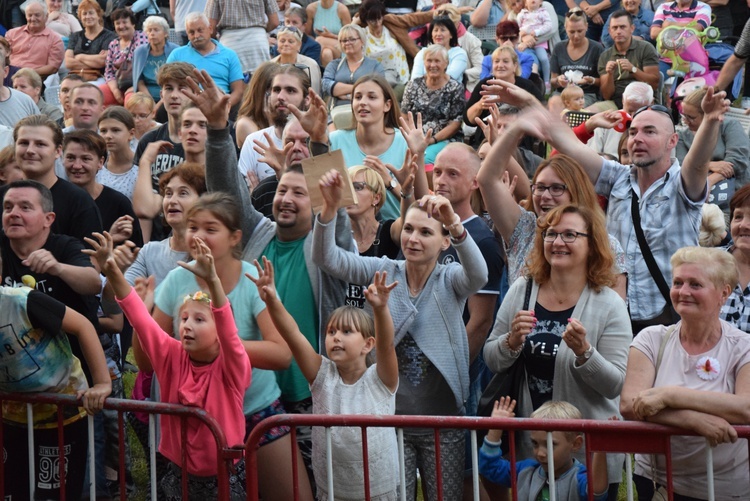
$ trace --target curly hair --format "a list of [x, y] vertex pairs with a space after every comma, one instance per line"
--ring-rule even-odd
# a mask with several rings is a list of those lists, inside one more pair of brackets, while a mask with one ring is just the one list
[[546, 259], [544, 251], [545, 244], [543, 233], [548, 229], [558, 224], [564, 214], [577, 214], [585, 221], [589, 253], [586, 265], [586, 276], [588, 286], [598, 292], [605, 286], [611, 287], [615, 284], [614, 265], [614, 257], [609, 242], [603, 211], [599, 207], [591, 208], [570, 204], [566, 204], [553, 209], [543, 218], [537, 219], [537, 231], [534, 246], [529, 257], [527, 264], [530, 276], [540, 285], [547, 283], [550, 279], [551, 273], [551, 265]]

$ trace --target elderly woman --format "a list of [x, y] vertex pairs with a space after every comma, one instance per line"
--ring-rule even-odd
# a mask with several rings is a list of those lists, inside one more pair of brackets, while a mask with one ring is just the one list
[[[437, 44], [443, 46], [448, 53], [449, 63], [446, 71], [449, 76], [459, 82], [463, 84], [464, 74], [469, 64], [468, 56], [465, 50], [459, 46], [458, 39], [458, 34], [454, 23], [447, 17], [439, 17], [433, 19], [428, 30], [428, 38], [432, 44]], [[411, 78], [413, 80], [426, 74], [423, 48], [415, 58]]]
[[300, 54], [303, 32], [292, 26], [283, 26], [277, 33], [277, 48], [279, 55], [271, 60], [280, 64], [291, 64], [301, 68], [310, 75], [312, 89], [319, 95], [321, 94], [321, 79], [320, 68], [317, 62], [313, 59]]
[[[722, 250], [710, 248], [686, 247], [677, 251], [671, 258], [672, 274], [671, 300], [682, 320], [673, 326], [655, 326], [644, 329], [634, 340], [629, 353], [627, 372], [620, 400], [620, 410], [626, 419], [641, 420], [688, 429], [701, 436], [695, 437], [674, 437], [671, 441], [673, 480], [675, 499], [704, 500], [710, 497], [705, 455], [708, 447], [712, 447], [714, 495], [717, 501], [738, 500], [750, 480], [748, 473], [748, 448], [746, 440], [738, 440], [733, 424], [747, 424], [750, 420], [750, 336], [719, 318], [720, 311], [738, 281], [738, 272], [734, 257]], [[634, 479], [640, 500], [651, 500], [655, 489], [662, 490], [666, 483], [665, 458], [661, 455], [637, 455]]]
[[110, 42], [106, 58], [104, 76], [106, 84], [100, 87], [104, 95], [104, 102], [105, 106], [124, 103], [126, 95], [134, 92], [133, 56], [137, 47], [148, 44], [147, 36], [141, 31], [135, 30], [135, 15], [129, 10], [124, 8], [115, 10], [111, 16], [118, 38]]
[[366, 40], [365, 30], [354, 24], [348, 24], [339, 30], [339, 41], [343, 50], [344, 57], [331, 61], [325, 68], [322, 85], [323, 89], [323, 94], [332, 97], [334, 106], [351, 105], [351, 95], [354, 84], [360, 77], [375, 73], [384, 76], [385, 72], [384, 68], [374, 59], [364, 56], [364, 51]]
[[348, 9], [343, 3], [332, 0], [318, 0], [307, 5], [306, 10], [308, 19], [305, 28], [307, 35], [314, 37], [321, 47], [321, 54], [320, 58], [321, 66], [326, 67], [333, 60], [340, 57], [344, 48], [340, 43], [341, 39], [340, 32], [343, 27], [351, 23], [351, 16]]
[[[321, 49], [321, 45], [311, 37], [305, 33], [305, 27], [308, 19], [307, 14], [305, 9], [301, 7], [291, 7], [285, 12], [284, 19], [284, 26], [292, 26], [303, 32], [302, 43], [300, 53], [314, 60], [320, 64]], [[271, 55], [274, 56], [278, 55], [276, 44], [271, 47]]]
[[[623, 384], [629, 344], [633, 338], [626, 304], [611, 287], [616, 282], [612, 272], [614, 260], [608, 241], [603, 212], [574, 205], [561, 205], [551, 210], [544, 218], [537, 220], [536, 240], [528, 262], [529, 273], [513, 283], [498, 312], [495, 324], [483, 352], [488, 367], [496, 373], [505, 373], [520, 358], [526, 374], [518, 397], [517, 416], [527, 417], [544, 403], [551, 400], [562, 400], [574, 404], [586, 419], [606, 419], [618, 414], [618, 398]], [[623, 456], [610, 454], [607, 459], [609, 483], [614, 494], [622, 476]], [[519, 458], [530, 457], [529, 440], [519, 440], [520, 452]], [[528, 296], [528, 310], [523, 307]]]
[[150, 16], [143, 22], [143, 29], [147, 38], [147, 43], [139, 45], [133, 52], [133, 79], [134, 87], [140, 92], [149, 93], [156, 104], [154, 108], [159, 108], [161, 98], [156, 76], [160, 67], [165, 64], [168, 56], [179, 45], [168, 41], [169, 26], [165, 19], [158, 16]]
[[95, 0], [83, 0], [78, 5], [77, 14], [83, 26], [83, 30], [71, 34], [65, 56], [64, 63], [69, 72], [78, 74], [86, 81], [93, 81], [104, 82], [103, 76], [109, 44], [117, 38], [117, 34], [103, 27], [103, 10]]
[[[570, 83], [573, 83], [580, 86], [584, 92], [585, 105], [589, 106], [599, 100], [599, 84], [598, 63], [599, 57], [604, 49], [601, 44], [586, 37], [586, 33], [588, 29], [588, 23], [585, 13], [579, 8], [573, 8], [566, 14], [564, 27], [568, 37], [567, 41], [556, 44], [553, 50], [550, 62], [551, 73], [550, 82], [553, 90], [558, 93]], [[564, 73], [571, 70], [579, 70], [582, 74], [581, 78], [575, 82], [569, 82]]]
[[69, 38], [71, 34], [83, 30], [80, 22], [71, 14], [61, 11], [65, 0], [46, 0], [46, 4], [48, 11], [48, 15], [46, 23], [47, 27], [59, 34], [63, 38], [63, 42], [67, 44]]
[[56, 121], [62, 118], [63, 114], [61, 108], [47, 103], [41, 98], [42, 86], [42, 80], [39, 74], [34, 70], [30, 68], [21, 68], [12, 77], [13, 88], [27, 95], [33, 99], [39, 109], [40, 113], [44, 114]]
[[466, 52], [468, 59], [468, 66], [464, 73], [466, 78], [466, 87], [468, 91], [472, 91], [479, 80], [482, 67], [483, 56], [482, 47], [482, 41], [473, 34], [468, 31], [461, 21], [461, 14], [460, 9], [450, 3], [447, 3], [434, 10], [434, 17], [449, 17], [456, 27], [458, 39], [458, 45]]
[[[712, 194], [718, 194], [721, 189], [721, 182], [727, 179], [732, 179], [737, 189], [750, 181], [750, 139], [739, 121], [729, 118], [725, 118], [720, 125], [719, 134], [709, 164], [709, 173], [708, 180]], [[678, 130], [679, 139], [674, 151], [677, 158], [681, 163], [693, 145], [695, 134], [703, 119], [703, 113], [701, 107], [701, 102], [707, 91], [706, 87], [694, 91], [681, 101], [681, 111], [682, 119], [687, 128]], [[729, 205], [726, 200], [719, 200], [716, 196], [713, 202], [719, 205], [728, 217]]]
[[461, 123], [465, 102], [463, 85], [449, 76], [446, 71], [449, 63], [448, 52], [443, 45], [434, 44], [422, 50], [426, 71], [425, 75], [409, 82], [406, 87], [402, 101], [401, 110], [404, 115], [421, 113], [424, 132], [432, 128], [431, 144], [425, 152], [425, 164], [434, 164], [435, 156], [451, 141], [462, 141]]

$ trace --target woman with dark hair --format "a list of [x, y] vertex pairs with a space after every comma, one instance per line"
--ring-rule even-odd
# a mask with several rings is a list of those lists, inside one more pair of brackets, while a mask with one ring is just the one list
[[[354, 128], [347, 130], [337, 130], [330, 133], [329, 137], [331, 150], [342, 150], [346, 167], [364, 165], [374, 168], [382, 177], [388, 193], [385, 203], [381, 210], [382, 219], [397, 219], [400, 214], [401, 186], [384, 165], [401, 165], [410, 146], [399, 128], [399, 120], [400, 114], [398, 102], [391, 87], [381, 75], [367, 75], [356, 81], [352, 88], [352, 108]], [[426, 147], [426, 142], [418, 146], [414, 145], [411, 149], [414, 154], [422, 153]], [[424, 139], [420, 129], [417, 133]]]
[[[607, 237], [604, 214], [601, 210], [567, 204], [555, 207], [543, 218], [537, 220], [536, 236], [528, 263], [528, 274], [513, 283], [501, 306], [494, 326], [483, 352], [488, 367], [496, 373], [505, 373], [520, 357], [525, 373], [516, 408], [516, 416], [527, 417], [544, 403], [553, 400], [567, 401], [576, 406], [586, 419], [607, 419], [619, 412], [619, 397], [624, 381], [629, 346], [633, 339], [626, 303], [610, 287], [616, 283], [613, 271], [614, 258]], [[609, 454], [607, 460], [611, 499], [616, 499], [617, 488], [622, 477], [623, 455]], [[531, 457], [530, 441], [527, 437], [516, 441], [520, 450], [519, 459]], [[528, 296], [528, 308], [523, 307]]]
[[114, 11], [110, 17], [114, 25], [115, 31], [119, 38], [110, 42], [106, 58], [104, 75], [106, 84], [99, 86], [104, 95], [104, 105], [123, 104], [127, 95], [134, 92], [135, 87], [132, 61], [135, 49], [140, 46], [149, 43], [146, 35], [141, 31], [135, 29], [135, 15], [128, 9], [122, 8]]
[[[464, 74], [469, 64], [468, 56], [465, 50], [459, 46], [458, 35], [455, 24], [447, 17], [437, 17], [432, 20], [428, 32], [428, 39], [434, 44], [442, 45], [448, 52], [449, 63], [446, 72], [450, 77], [463, 84]], [[411, 80], [424, 76], [426, 73], [423, 48], [415, 57]]]

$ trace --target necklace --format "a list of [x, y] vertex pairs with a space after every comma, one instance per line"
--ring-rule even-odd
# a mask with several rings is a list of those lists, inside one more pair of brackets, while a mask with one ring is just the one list
[[564, 297], [560, 300], [560, 295], [555, 290], [551, 283], [549, 283], [549, 292], [555, 302], [556, 300], [558, 304], [562, 304], [566, 302], [569, 298], [568, 297]]

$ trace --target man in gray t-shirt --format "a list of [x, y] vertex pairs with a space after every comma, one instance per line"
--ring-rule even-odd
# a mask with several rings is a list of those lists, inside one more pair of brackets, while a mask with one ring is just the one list
[[8, 127], [13, 128], [18, 121], [27, 116], [40, 113], [38, 107], [30, 97], [23, 93], [12, 89], [4, 85], [3, 80], [7, 75], [9, 68], [9, 57], [10, 47], [7, 41], [2, 37], [0, 37], [0, 124]]

